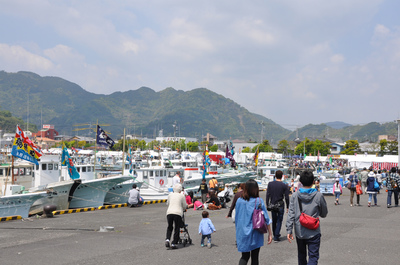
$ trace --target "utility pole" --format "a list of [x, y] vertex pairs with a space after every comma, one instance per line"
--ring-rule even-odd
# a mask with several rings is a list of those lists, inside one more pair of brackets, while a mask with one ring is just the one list
[[397, 120], [398, 128], [398, 168], [400, 165], [400, 119]]
[[261, 126], [261, 139], [260, 144], [262, 144], [263, 140], [263, 131], [264, 125], [263, 121], [260, 122]]

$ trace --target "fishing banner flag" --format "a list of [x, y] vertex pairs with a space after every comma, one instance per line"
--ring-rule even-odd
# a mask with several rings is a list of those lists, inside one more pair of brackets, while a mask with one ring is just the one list
[[112, 148], [113, 147], [115, 143], [104, 131], [98, 124], [97, 127], [97, 138], [96, 140], [98, 145], [109, 146], [107, 147]]
[[63, 166], [67, 166], [68, 168], [68, 173], [70, 178], [73, 179], [78, 179], [80, 178], [80, 174], [79, 173], [76, 169], [71, 158], [65, 145], [63, 143], [62, 150], [61, 165]]
[[259, 147], [257, 147], [257, 149], [254, 155], [255, 166], [258, 166], [258, 161], [259, 151]]
[[204, 180], [207, 172], [207, 166], [208, 168], [211, 164], [211, 161], [209, 157], [208, 147], [206, 144], [206, 148], [204, 152], [203, 153], [203, 172], [202, 177]]
[[226, 147], [226, 158], [228, 158], [229, 159], [231, 163], [231, 167], [236, 167], [236, 163], [234, 159], [232, 154], [229, 149], [227, 145]]
[[129, 146], [128, 153], [126, 158], [129, 163], [129, 172], [131, 175], [133, 171], [132, 158], [131, 146], [129, 143]]
[[19, 158], [33, 163], [37, 165], [38, 165], [38, 160], [42, 155], [40, 148], [35, 145], [27, 136], [26, 138], [20, 127], [17, 124], [16, 134], [15, 136], [11, 154], [14, 156]]

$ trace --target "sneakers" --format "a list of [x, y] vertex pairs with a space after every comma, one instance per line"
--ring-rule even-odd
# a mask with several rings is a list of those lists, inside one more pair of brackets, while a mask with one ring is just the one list
[[167, 239], [165, 242], [165, 246], [166, 248], [170, 248], [170, 241]]
[[207, 243], [207, 246], [210, 250], [211, 246], [211, 243]]
[[353, 204], [350, 204], [351, 207], [353, 207]]
[[201, 244], [201, 247], [204, 247], [204, 244]]
[[177, 246], [173, 244], [171, 244], [171, 249], [177, 249]]
[[391, 205], [389, 204], [388, 203], [387, 208], [391, 208]]
[[368, 202], [368, 207], [370, 207], [371, 206], [371, 202]]

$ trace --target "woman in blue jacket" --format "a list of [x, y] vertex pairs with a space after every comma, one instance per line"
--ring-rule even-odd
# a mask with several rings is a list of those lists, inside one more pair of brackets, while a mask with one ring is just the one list
[[259, 196], [259, 188], [257, 182], [251, 179], [246, 182], [242, 197], [237, 200], [235, 209], [236, 209], [235, 219], [236, 235], [237, 247], [239, 252], [242, 252], [242, 256], [239, 262], [239, 265], [246, 265], [251, 256], [251, 264], [254, 265], [258, 264], [260, 247], [264, 245], [264, 234], [258, 231], [253, 229], [252, 218], [254, 209], [260, 204], [261, 208], [264, 212], [265, 219], [268, 226], [268, 244], [272, 243], [271, 225], [272, 221], [269, 219], [264, 202]]

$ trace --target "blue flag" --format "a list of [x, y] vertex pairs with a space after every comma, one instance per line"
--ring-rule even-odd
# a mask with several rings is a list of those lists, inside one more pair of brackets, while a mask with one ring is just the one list
[[115, 143], [104, 131], [98, 124], [97, 126], [97, 138], [96, 140], [97, 144], [105, 146], [109, 146], [107, 147], [111, 148], [113, 147]]
[[63, 145], [62, 150], [61, 165], [63, 166], [67, 166], [68, 168], [68, 173], [71, 179], [78, 179], [80, 178], [80, 174], [77, 171], [69, 154], [64, 144]]

